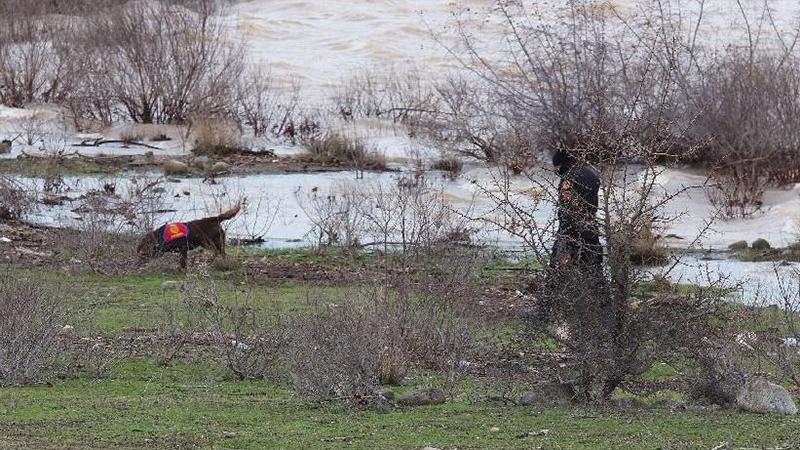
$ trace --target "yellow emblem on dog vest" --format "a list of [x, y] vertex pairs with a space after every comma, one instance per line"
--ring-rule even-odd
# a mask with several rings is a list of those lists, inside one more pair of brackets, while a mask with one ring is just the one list
[[164, 230], [163, 238], [164, 242], [169, 242], [181, 238], [188, 236], [188, 227], [183, 223], [178, 222], [174, 223], [167, 224]]

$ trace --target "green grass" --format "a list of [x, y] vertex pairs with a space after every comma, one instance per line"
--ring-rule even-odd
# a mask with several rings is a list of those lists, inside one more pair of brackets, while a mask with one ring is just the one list
[[[444, 405], [392, 410], [387, 412], [351, 410], [339, 403], [313, 404], [295, 396], [290, 385], [268, 381], [231, 381], [226, 370], [210, 359], [191, 354], [181, 355], [172, 366], [156, 365], [157, 353], [149, 354], [145, 349], [114, 364], [105, 378], [56, 380], [53, 386], [0, 387], [0, 448], [186, 448], [419, 449], [425, 447], [472, 449], [546, 448], [551, 449], [665, 449], [710, 448], [727, 441], [730, 447], [771, 448], [800, 446], [800, 417], [750, 414], [732, 411], [621, 410], [572, 408], [523, 408], [485, 400], [494, 393], [495, 383], [513, 383], [514, 392], [523, 392], [529, 387], [516, 380], [493, 380], [475, 376], [462, 379], [453, 392], [453, 399]], [[161, 288], [164, 280], [184, 281], [185, 275], [178, 273], [107, 276], [90, 273], [66, 274], [55, 269], [0, 265], [1, 276], [23, 277], [58, 286], [76, 312], [76, 333], [89, 334], [78, 325], [85, 318], [91, 331], [110, 336], [137, 329], [152, 329], [164, 316], [164, 309], [179, 299], [181, 291]], [[233, 304], [248, 298], [253, 308], [290, 313], [305, 311], [310, 293], [342, 294], [348, 286], [321, 286], [290, 283], [266, 286], [246, 281], [241, 273], [212, 273], [223, 304]], [[502, 353], [545, 352], [558, 349], [552, 341], [530, 342], [520, 321], [489, 325], [479, 335], [480, 340]], [[333, 267], [344, 258], [334, 253], [318, 255], [306, 250], [253, 251], [256, 255], [293, 264], [312, 263]], [[443, 373], [417, 371], [406, 386], [394, 387], [397, 392], [445, 382]], [[641, 376], [642, 381], [670, 381], [678, 374], [672, 366], [658, 363]], [[366, 253], [349, 262], [347, 267], [369, 267], [376, 260]], [[675, 391], [659, 391], [642, 398], [647, 401], [683, 397]], [[508, 262], [494, 262], [492, 267], [507, 267]]]
[[[24, 448], [193, 448], [377, 448], [418, 449], [428, 445], [443, 448], [550, 448], [593, 449], [613, 448], [654, 449], [710, 448], [725, 440], [733, 447], [787, 447], [800, 444], [800, 418], [788, 416], [769, 416], [720, 411], [674, 413], [664, 410], [617, 412], [605, 410], [522, 408], [484, 402], [470, 403], [458, 400], [442, 405], [384, 412], [348, 410], [337, 404], [310, 404], [294, 397], [286, 387], [268, 382], [219, 382], [214, 371], [192, 366], [161, 367], [140, 361], [131, 361], [117, 369], [107, 380], [73, 380], [57, 383], [52, 387], [0, 387], [0, 446]], [[527, 435], [549, 429], [546, 436]]]
[[[42, 268], [33, 269], [16, 266], [0, 265], [0, 271], [3, 275], [29, 279], [52, 285], [63, 292], [68, 305], [76, 312], [78, 322], [85, 323], [90, 330], [107, 335], [117, 334], [124, 331], [153, 328], [166, 316], [167, 310], [181, 298], [181, 291], [177, 289], [164, 289], [161, 284], [167, 281], [185, 282], [186, 275], [177, 273], [167, 274], [128, 275], [111, 277], [92, 273], [68, 274]], [[315, 286], [288, 283], [271, 286], [245, 284], [236, 277], [225, 279], [222, 274], [214, 274], [215, 284], [222, 304], [243, 304], [266, 311], [290, 314], [308, 308], [308, 296], [314, 294], [335, 294], [344, 288], [339, 287]], [[80, 317], [85, 313], [90, 317]]]

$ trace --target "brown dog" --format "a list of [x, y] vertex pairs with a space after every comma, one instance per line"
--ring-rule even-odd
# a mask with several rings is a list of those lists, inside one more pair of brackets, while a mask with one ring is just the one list
[[215, 217], [209, 217], [186, 222], [175, 222], [166, 224], [142, 237], [137, 247], [137, 252], [141, 261], [147, 258], [152, 258], [161, 253], [170, 252], [180, 254], [180, 268], [186, 268], [188, 250], [198, 247], [202, 247], [214, 252], [215, 256], [225, 256], [225, 232], [219, 224], [223, 221], [228, 220], [237, 215], [240, 210], [241, 204], [237, 205]]

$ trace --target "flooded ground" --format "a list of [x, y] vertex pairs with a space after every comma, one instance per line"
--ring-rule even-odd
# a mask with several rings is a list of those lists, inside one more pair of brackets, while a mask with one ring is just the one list
[[[169, 178], [160, 185], [164, 190], [152, 223], [192, 219], [215, 214], [246, 198], [245, 211], [227, 225], [229, 239], [263, 237], [263, 246], [274, 248], [308, 246], [316, 243], [314, 196], [338, 195], [355, 188], [364, 191], [388, 190], [400, 181], [413, 178], [414, 172], [406, 166], [403, 171], [359, 174], [351, 171], [318, 173], [280, 174], [221, 177], [213, 185], [203, 178]], [[796, 221], [800, 206], [800, 196], [795, 189], [768, 192], [765, 209], [752, 218], [726, 221], [717, 219], [714, 225], [693, 247], [697, 250], [714, 250], [709, 257], [693, 253], [684, 254], [667, 275], [677, 282], [707, 284], [708, 273], [729, 276], [728, 284], [740, 284], [745, 299], [767, 294], [777, 300], [776, 273], [790, 275], [795, 269], [794, 263], [743, 262], [726, 253], [727, 245], [738, 240], [752, 241], [759, 237], [768, 239], [774, 246], [786, 246], [796, 241]], [[523, 239], [491, 224], [504, 220], [491, 196], [500, 192], [497, 171], [484, 167], [473, 167], [455, 179], [446, 178], [442, 172], [427, 172], [431, 194], [442, 200], [461, 217], [465, 226], [475, 231], [474, 242], [516, 255], [523, 254], [528, 249]], [[705, 222], [714, 218], [714, 209], [698, 185], [702, 181], [700, 175], [678, 170], [665, 170], [660, 177], [660, 186], [667, 192], [675, 192], [690, 186], [665, 207], [664, 215], [677, 219], [658, 231], [663, 235], [671, 235], [662, 244], [680, 249], [691, 245]], [[81, 227], [86, 216], [81, 210], [81, 197], [92, 191], [102, 191], [112, 185], [116, 197], [124, 198], [134, 185], [141, 185], [160, 179], [158, 173], [108, 176], [70, 176], [64, 178], [61, 193], [63, 204], [41, 206], [26, 219], [35, 223], [54, 226]], [[509, 179], [509, 190], [538, 224], [553, 224], [554, 212], [551, 202], [529, 200], [529, 192], [553, 181], [538, 181], [536, 186], [526, 176]], [[19, 178], [32, 190], [41, 192], [44, 180], [40, 178]], [[540, 244], [546, 248], [549, 236], [543, 233]], [[667, 268], [652, 268], [650, 273], [663, 274]], [[114, 221], [110, 226], [125, 228], [124, 221]], [[542, 172], [541, 177], [545, 180], [553, 175]]]

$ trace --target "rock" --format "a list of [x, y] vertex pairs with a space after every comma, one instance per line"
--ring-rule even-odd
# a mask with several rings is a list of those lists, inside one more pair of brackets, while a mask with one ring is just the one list
[[69, 197], [62, 195], [46, 195], [41, 199], [42, 204], [49, 206], [63, 205], [65, 201], [70, 201]]
[[237, 436], [236, 433], [232, 432], [224, 432], [223, 434], [224, 438], [229, 439], [235, 438]]
[[780, 386], [770, 382], [763, 378], [759, 377], [747, 381], [744, 386], [740, 389], [736, 397], [736, 406], [745, 411], [761, 413], [770, 413], [797, 414], [798, 410], [788, 390]]
[[617, 409], [630, 410], [634, 410], [645, 409], [647, 406], [647, 404], [641, 400], [633, 397], [625, 397], [611, 400], [610, 403], [611, 406]]
[[421, 450], [441, 450], [441, 449], [434, 447], [427, 446], [429, 447], [425, 447]]
[[733, 243], [728, 246], [728, 249], [734, 251], [746, 250], [749, 247], [747, 241], [741, 240]]
[[178, 281], [168, 280], [169, 281], [164, 281], [161, 285], [162, 290], [178, 290], [182, 288], [183, 284], [183, 283]]
[[384, 389], [386, 390], [382, 390], [379, 394], [379, 396], [385, 399], [390, 401], [394, 401], [395, 399], [395, 394], [392, 390], [388, 389]]
[[666, 399], [655, 401], [652, 406], [659, 409], [680, 410], [686, 410], [688, 406], [686, 402], [682, 400]]
[[191, 161], [191, 166], [198, 169], [205, 170], [205, 169], [208, 165], [210, 163], [210, 159], [206, 156], [200, 156], [193, 158]]
[[235, 348], [242, 351], [247, 351], [252, 350], [250, 346], [240, 341], [234, 340], [230, 340], [230, 344]]
[[231, 168], [230, 164], [221, 161], [213, 164], [208, 171], [210, 175], [218, 175], [230, 172]]
[[161, 165], [165, 175], [181, 175], [189, 173], [189, 166], [185, 163], [180, 161], [174, 160], [167, 160]]
[[500, 432], [500, 428], [495, 426], [489, 429], [490, 432], [495, 433]]
[[6, 237], [0, 237], [0, 242], [4, 243], [8, 243], [12, 242], [12, 240]]
[[52, 256], [52, 253], [48, 252], [40, 252], [30, 249], [26, 247], [18, 247], [20, 246], [14, 248], [15, 251], [20, 254], [39, 258], [48, 258]]
[[531, 392], [524, 395], [517, 403], [521, 406], [534, 406], [568, 405], [574, 403], [575, 393], [572, 383], [545, 383], [539, 385]]
[[4, 141], [0, 141], [0, 154], [3, 154], [10, 153], [12, 144], [13, 143], [9, 140], [2, 140]]
[[444, 393], [441, 389], [433, 388], [424, 389], [408, 392], [402, 395], [397, 398], [397, 403], [402, 406], [420, 406], [440, 404], [445, 403], [445, 397]]
[[761, 238], [754, 241], [753, 240], [752, 246], [753, 250], [758, 250], [760, 251], [769, 250], [772, 248], [770, 244], [767, 240]]
[[523, 406], [529, 406], [536, 405], [539, 397], [536, 393], [529, 393], [524, 395], [523, 395], [518, 402], [518, 405]]

